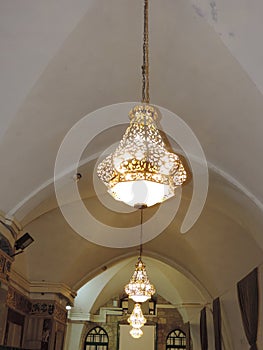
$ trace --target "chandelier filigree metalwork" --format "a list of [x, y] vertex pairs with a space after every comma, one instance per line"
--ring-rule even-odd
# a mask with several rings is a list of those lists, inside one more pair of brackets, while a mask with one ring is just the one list
[[131, 122], [118, 146], [116, 150], [100, 163], [97, 170], [98, 175], [108, 188], [108, 192], [116, 199], [124, 202], [132, 206], [139, 204], [146, 204], [148, 207], [161, 202], [173, 196], [177, 187], [183, 184], [186, 179], [186, 171], [180, 159], [175, 153], [169, 152], [166, 148], [155, 122], [158, 117], [155, 108], [149, 105], [140, 105], [133, 108], [130, 113]]
[[131, 206], [143, 204], [149, 207], [155, 204], [160, 203], [175, 195], [175, 189], [186, 181], [187, 175], [183, 164], [178, 155], [168, 151], [159, 131], [156, 124], [158, 116], [155, 108], [149, 104], [149, 69], [148, 16], [148, 0], [144, 1], [144, 26], [143, 49], [142, 82], [142, 104], [134, 107], [129, 114], [130, 120], [130, 124], [125, 133], [116, 150], [104, 159], [99, 165], [97, 169], [97, 174], [107, 187], [110, 194], [117, 200], [122, 201]]

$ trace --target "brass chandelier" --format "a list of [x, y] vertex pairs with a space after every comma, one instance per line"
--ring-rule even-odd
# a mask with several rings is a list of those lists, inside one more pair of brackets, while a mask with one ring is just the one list
[[131, 206], [142, 204], [148, 207], [162, 202], [175, 195], [176, 188], [184, 183], [187, 177], [186, 171], [181, 160], [177, 154], [168, 151], [157, 127], [156, 123], [158, 116], [156, 109], [149, 104], [150, 100], [149, 93], [149, 45], [148, 14], [148, 0], [144, 0], [144, 24], [143, 47], [142, 84], [142, 103], [134, 107], [129, 114], [130, 124], [125, 133], [116, 150], [108, 156], [98, 165], [97, 172], [99, 177], [107, 187], [109, 192], [115, 199], [123, 202]]

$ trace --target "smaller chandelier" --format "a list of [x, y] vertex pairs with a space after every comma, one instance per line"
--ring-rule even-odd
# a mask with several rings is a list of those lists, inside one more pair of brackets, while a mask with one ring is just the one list
[[136, 328], [132, 328], [129, 333], [130, 333], [131, 336], [136, 339], [140, 338], [143, 334], [143, 331], [139, 328], [140, 329]]
[[140, 256], [139, 256], [137, 264], [135, 266], [135, 270], [133, 275], [130, 280], [130, 281], [125, 287], [125, 291], [132, 300], [136, 303], [142, 303], [146, 301], [152, 297], [155, 293], [155, 289], [154, 287], [150, 282], [147, 275], [145, 265], [142, 261]]
[[138, 329], [142, 327], [146, 322], [146, 319], [143, 314], [141, 309], [141, 305], [138, 303], [137, 302], [134, 306], [133, 312], [132, 313], [128, 319], [129, 324], [134, 328]]

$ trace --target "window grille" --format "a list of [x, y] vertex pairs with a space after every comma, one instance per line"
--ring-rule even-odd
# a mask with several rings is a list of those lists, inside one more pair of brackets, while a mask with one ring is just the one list
[[166, 344], [166, 350], [182, 350], [186, 349], [186, 337], [185, 333], [178, 329], [176, 329], [174, 330], [168, 334]]
[[108, 336], [106, 332], [103, 328], [97, 326], [91, 330], [89, 332], [86, 337], [85, 343], [84, 350], [108, 350], [108, 342], [109, 344]]

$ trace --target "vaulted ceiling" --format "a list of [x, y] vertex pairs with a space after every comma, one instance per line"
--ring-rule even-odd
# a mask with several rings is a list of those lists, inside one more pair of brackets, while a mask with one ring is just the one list
[[[89, 237], [107, 235], [107, 227], [123, 229], [125, 241], [130, 227], [137, 235], [138, 213], [126, 211], [125, 205], [116, 205], [107, 196], [105, 187], [98, 182], [96, 192], [93, 183], [94, 168], [99, 154], [119, 140], [128, 121], [128, 102], [140, 100], [140, 82], [142, 15], [142, 1], [112, 0], [5, 1], [0, 2], [0, 84], [1, 116], [0, 149], [1, 169], [0, 194], [3, 216], [16, 220], [24, 232], [30, 232], [36, 241], [24, 254], [16, 258], [14, 266], [16, 271], [30, 281], [47, 281], [64, 283], [75, 291], [107, 268], [137, 255], [136, 247], [110, 247], [99, 245], [80, 236], [65, 220], [57, 203], [54, 188], [54, 171], [57, 154], [64, 137], [73, 126], [86, 116], [87, 136], [92, 125], [98, 131], [86, 146], [79, 169], [83, 177], [77, 184], [85, 205], [100, 226], [79, 222], [80, 229], [88, 232]], [[261, 35], [263, 28], [261, 17], [263, 5], [259, 0], [253, 2], [230, 0], [216, 1], [194, 0], [151, 0], [150, 5], [150, 41], [151, 103], [171, 111], [188, 124], [202, 146], [209, 167], [209, 191], [203, 212], [193, 227], [185, 234], [180, 234], [180, 228], [193, 194], [193, 181], [189, 181], [182, 191], [182, 198], [178, 212], [155, 238], [145, 243], [144, 253], [153, 269], [161, 270], [165, 264], [178, 271], [197, 286], [206, 300], [227, 291], [252, 268], [262, 263], [263, 257], [262, 219], [263, 199], [262, 177], [263, 77]], [[165, 210], [150, 209], [146, 215], [147, 220], [154, 216], [158, 222], [165, 223], [173, 207], [178, 203], [173, 199]], [[105, 106], [112, 127], [102, 131], [103, 119], [102, 112], [91, 113]], [[122, 115], [122, 125], [114, 127], [115, 113]], [[69, 169], [64, 175], [66, 185], [74, 180]], [[68, 210], [74, 211], [75, 198], [68, 197]], [[171, 135], [176, 135], [177, 124], [172, 125]], [[151, 225], [144, 232], [151, 234]], [[167, 268], [168, 280], [172, 276]]]

